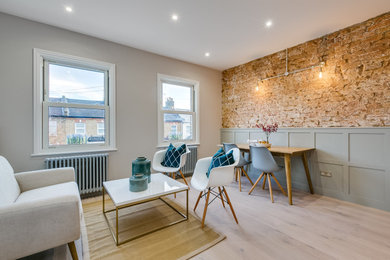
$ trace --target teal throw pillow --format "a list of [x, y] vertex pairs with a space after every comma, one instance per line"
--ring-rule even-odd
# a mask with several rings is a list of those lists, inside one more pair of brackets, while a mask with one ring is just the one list
[[180, 166], [180, 159], [181, 155], [185, 153], [187, 149], [186, 148], [186, 144], [184, 144], [177, 148], [172, 145], [172, 142], [168, 147], [167, 151], [166, 151], [164, 159], [161, 165], [165, 167], [169, 167], [176, 168]]
[[233, 165], [235, 161], [233, 155], [233, 150], [230, 150], [226, 155], [222, 147], [217, 152], [212, 158], [211, 164], [210, 165], [206, 174], [208, 178], [210, 175], [210, 173], [212, 169], [217, 167], [231, 165], [232, 163]]

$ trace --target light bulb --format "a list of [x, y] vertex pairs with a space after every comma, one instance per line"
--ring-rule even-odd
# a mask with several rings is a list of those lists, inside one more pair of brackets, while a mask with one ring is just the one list
[[259, 91], [259, 86], [255, 86], [257, 87], [255, 88], [256, 92]]
[[323, 75], [322, 76], [322, 71], [320, 71], [319, 74], [319, 78], [321, 79]]

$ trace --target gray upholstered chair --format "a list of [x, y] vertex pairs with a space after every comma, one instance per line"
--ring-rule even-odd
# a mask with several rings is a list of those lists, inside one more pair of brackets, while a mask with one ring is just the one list
[[265, 147], [260, 147], [250, 146], [250, 150], [252, 161], [252, 166], [256, 169], [262, 172], [261, 174], [254, 184], [249, 192], [249, 195], [253, 191], [255, 187], [262, 178], [264, 178], [262, 188], [265, 188], [266, 179], [268, 179], [269, 190], [272, 203], [274, 202], [272, 190], [271, 180], [270, 176], [272, 177], [284, 195], [287, 196], [283, 188], [280, 184], [276, 178], [273, 173], [274, 172], [281, 170], [281, 169], [277, 164], [274, 159], [270, 151]]
[[33, 171], [14, 174], [13, 168], [4, 157], [0, 156], [0, 259], [14, 259], [27, 256], [68, 243], [73, 259], [78, 259], [74, 241], [79, 239], [81, 234], [80, 227], [83, 219], [81, 203], [77, 185], [75, 182], [75, 174], [73, 168], [64, 168]]
[[[235, 177], [237, 182], [237, 178], [238, 176], [239, 186], [239, 190], [241, 193], [241, 175], [244, 174], [248, 179], [252, 186], [253, 184], [253, 182], [252, 181], [245, 170], [244, 167], [250, 164], [251, 162], [245, 159], [241, 153], [240, 154], [240, 158], [239, 162], [235, 168]], [[225, 152], [229, 151], [229, 150], [234, 148], [238, 148], [239, 147], [235, 144], [231, 143], [223, 143], [223, 147]]]

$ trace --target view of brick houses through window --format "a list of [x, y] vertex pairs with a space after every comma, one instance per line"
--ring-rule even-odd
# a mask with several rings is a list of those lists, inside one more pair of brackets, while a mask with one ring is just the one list
[[48, 113], [48, 130], [49, 146], [57, 146], [75, 144], [104, 143], [105, 139], [105, 72], [80, 68], [59, 64], [48, 64], [48, 78], [49, 82], [48, 87], [47, 105]]
[[[192, 116], [187, 114], [173, 113], [164, 113], [164, 140], [192, 140]], [[175, 110], [175, 103], [172, 97], [168, 97], [165, 102], [164, 110]]]

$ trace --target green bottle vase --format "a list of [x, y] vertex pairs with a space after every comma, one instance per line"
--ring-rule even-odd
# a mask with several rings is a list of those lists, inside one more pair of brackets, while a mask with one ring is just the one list
[[132, 173], [133, 177], [135, 174], [142, 174], [148, 177], [148, 183], [152, 182], [151, 181], [151, 169], [150, 171], [151, 165], [151, 161], [149, 160], [145, 157], [137, 157], [136, 160], [132, 161]]
[[129, 180], [130, 188], [129, 188], [131, 192], [140, 192], [146, 190], [148, 186], [148, 177], [142, 174], [136, 174], [132, 176], [131, 176]]

